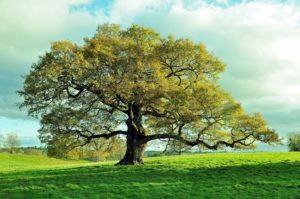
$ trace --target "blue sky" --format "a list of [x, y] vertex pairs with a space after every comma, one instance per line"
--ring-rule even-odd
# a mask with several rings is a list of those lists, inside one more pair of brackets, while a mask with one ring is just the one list
[[248, 113], [261, 112], [265, 117], [269, 125], [277, 130], [281, 135], [300, 130], [300, 66], [299, 54], [300, 50], [300, 6], [299, 1], [283, 0], [264, 0], [260, 1], [248, 0], [156, 0], [116, 0], [112, 1], [96, 0], [1, 0], [0, 5], [0, 103], [0, 134], [15, 132], [19, 134], [24, 145], [34, 145], [38, 143], [37, 134], [39, 124], [37, 119], [27, 117], [25, 110], [20, 111], [15, 104], [21, 100], [15, 92], [22, 87], [22, 75], [29, 73], [30, 65], [38, 60], [38, 56], [49, 50], [50, 42], [60, 40], [70, 40], [81, 44], [82, 38], [94, 35], [97, 25], [107, 22], [118, 23], [125, 27], [135, 23], [154, 28], [163, 35], [173, 34], [177, 37], [188, 37], [196, 41], [202, 41], [215, 54], [227, 64], [227, 70], [222, 76], [220, 81], [223, 88], [231, 93], [245, 108]]

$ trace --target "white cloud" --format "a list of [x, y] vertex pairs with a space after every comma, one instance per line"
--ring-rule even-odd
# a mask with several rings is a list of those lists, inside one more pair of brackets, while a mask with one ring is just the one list
[[0, 32], [0, 94], [0, 116], [15, 118], [26, 118], [24, 112], [20, 112], [16, 106], [16, 102], [20, 101], [15, 92], [20, 89], [22, 85], [21, 75], [29, 73], [30, 65], [37, 60], [39, 55], [43, 54], [50, 46], [50, 42], [57, 40], [72, 40], [77, 42], [82, 41], [83, 37], [93, 34], [98, 24], [107, 20], [102, 12], [98, 12], [97, 16], [92, 16], [87, 12], [82, 11], [70, 13], [70, 6], [89, 2], [85, 0], [24, 0], [20, 1], [16, 0], [11, 0], [7, 1], [0, 1], [0, 17], [1, 21]]
[[[16, 63], [20, 67], [20, 63], [26, 64], [30, 64], [38, 58], [36, 57], [48, 48], [51, 41], [61, 39], [81, 40], [83, 36], [95, 30], [98, 23], [101, 23], [101, 19], [96, 19], [88, 13], [84, 12], [69, 13], [69, 6], [88, 1], [84, 0], [73, 0], [75, 1], [59, 0], [46, 1], [34, 0], [25, 0], [21, 1], [13, 0], [9, 1], [0, 1], [0, 6], [1, 10], [0, 15], [1, 22], [0, 33], [1, 70], [6, 70], [11, 67], [7, 66], [8, 64], [12, 65]], [[99, 17], [102, 15], [99, 12]]]

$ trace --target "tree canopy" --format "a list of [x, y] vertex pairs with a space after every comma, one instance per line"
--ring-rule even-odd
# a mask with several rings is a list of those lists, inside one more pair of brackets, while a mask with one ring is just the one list
[[288, 135], [288, 145], [289, 151], [300, 151], [300, 132], [294, 132], [296, 133], [292, 133]]
[[122, 29], [118, 24], [105, 24], [98, 27], [96, 34], [91, 38], [85, 38], [83, 46], [69, 41], [63, 41], [53, 42], [50, 50], [40, 57], [38, 62], [33, 64], [30, 73], [25, 77], [24, 88], [18, 93], [25, 98], [21, 106], [27, 107], [29, 115], [41, 118], [41, 136], [52, 138], [60, 136], [76, 138], [76, 145], [83, 145], [97, 138], [108, 138], [118, 135], [125, 135], [127, 142], [127, 149], [123, 159], [118, 163], [123, 164], [142, 163], [142, 155], [148, 141], [159, 139], [172, 139], [190, 146], [200, 145], [205, 148], [215, 150], [222, 147], [250, 147], [258, 140], [269, 144], [278, 142], [278, 136], [273, 130], [269, 129], [263, 117], [258, 113], [251, 115], [246, 114], [241, 105], [219, 86], [218, 81], [220, 73], [224, 71], [226, 65], [214, 55], [208, 51], [202, 43], [197, 43], [185, 38], [176, 39], [172, 35], [164, 39], [152, 29], [137, 25], [133, 25], [126, 29]]

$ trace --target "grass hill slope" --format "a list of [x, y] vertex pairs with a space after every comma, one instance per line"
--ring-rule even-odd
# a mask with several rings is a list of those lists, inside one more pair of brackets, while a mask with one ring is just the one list
[[[115, 166], [111, 163], [88, 165], [81, 163], [81, 167], [71, 167], [72, 163], [67, 163], [70, 167], [66, 166], [53, 168], [45, 168], [33, 166], [32, 170], [22, 171], [14, 171], [12, 170], [0, 173], [0, 198], [112, 198], [144, 198], [154, 199], [171, 198], [219, 198], [217, 199], [228, 198], [281, 198], [290, 199], [300, 198], [300, 153], [294, 153], [282, 152], [280, 153], [232, 153], [206, 154], [179, 156], [152, 158], [145, 159], [145, 165], [141, 166]], [[0, 161], [2, 165], [2, 161], [3, 156], [0, 156]]]
[[30, 155], [16, 154], [0, 153], [0, 174], [1, 176], [1, 172], [6, 172], [17, 171], [26, 170], [45, 169], [55, 167], [62, 167], [77, 166], [81, 165], [81, 167], [83, 163], [88, 163], [85, 161], [70, 161], [57, 159], [53, 158], [49, 158], [45, 156], [39, 155]]

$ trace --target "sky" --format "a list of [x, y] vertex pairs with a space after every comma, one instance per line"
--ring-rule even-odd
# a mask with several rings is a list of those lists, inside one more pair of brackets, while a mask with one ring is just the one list
[[27, 116], [26, 110], [21, 110], [15, 105], [23, 100], [15, 93], [22, 88], [23, 76], [29, 73], [31, 64], [37, 61], [39, 56], [49, 50], [51, 41], [68, 40], [81, 44], [84, 37], [91, 37], [95, 32], [98, 25], [108, 22], [121, 24], [125, 28], [134, 23], [153, 28], [164, 36], [172, 34], [178, 37], [187, 37], [196, 42], [203, 42], [209, 50], [226, 63], [227, 69], [221, 76], [220, 84], [226, 91], [230, 92], [235, 99], [240, 102], [248, 113], [261, 112], [270, 127], [275, 129], [280, 135], [284, 136], [291, 132], [300, 131], [300, 62], [300, 1], [293, 0], [179, 0], [40, 0], [0, 0], [0, 134], [15, 132], [20, 136], [23, 145], [38, 145], [37, 130], [39, 126], [38, 120]]

